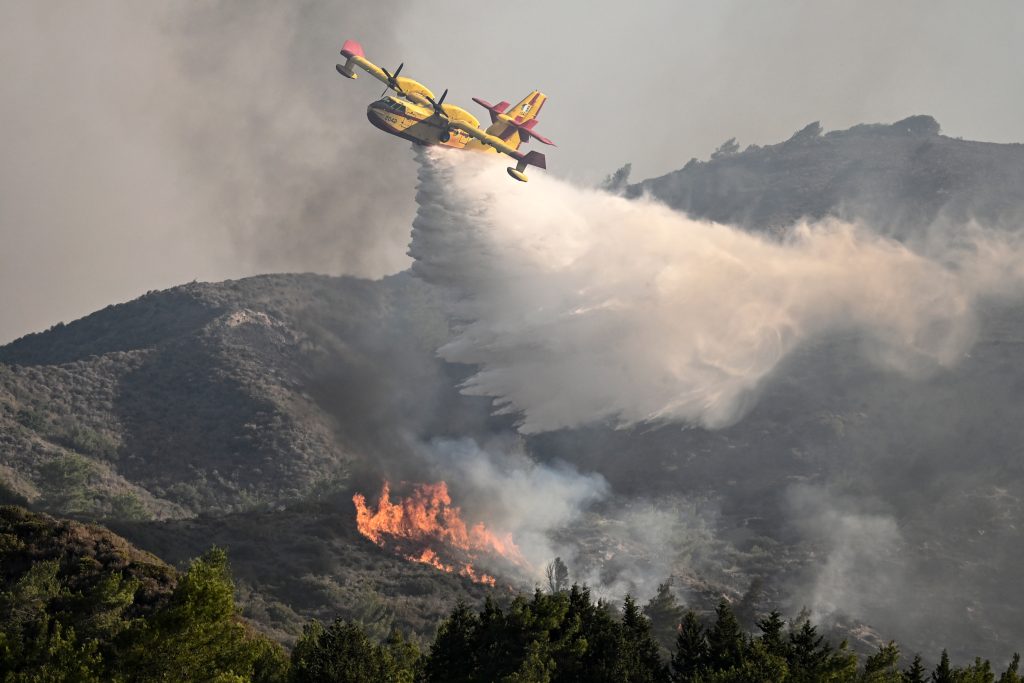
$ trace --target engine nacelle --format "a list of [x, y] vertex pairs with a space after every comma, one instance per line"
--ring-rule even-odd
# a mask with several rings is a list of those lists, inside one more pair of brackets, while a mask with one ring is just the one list
[[[398, 76], [395, 80], [402, 93], [408, 98], [425, 104], [429, 102], [426, 98], [434, 99], [434, 94], [428, 88], [412, 78]], [[419, 100], [412, 96], [418, 96], [425, 99]]]

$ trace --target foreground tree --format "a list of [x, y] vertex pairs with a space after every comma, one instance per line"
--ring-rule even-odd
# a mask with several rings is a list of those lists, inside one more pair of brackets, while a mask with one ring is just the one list
[[1015, 652], [1006, 671], [1002, 674], [998, 680], [998, 683], [1021, 683], [1022, 679], [1018, 672], [1020, 661], [1020, 654]]
[[716, 621], [707, 634], [709, 667], [722, 671], [742, 668], [743, 662], [743, 656], [746, 644], [744, 635], [730, 605], [726, 600], [721, 599], [716, 609]]
[[671, 669], [674, 681], [681, 683], [689, 683], [698, 680], [708, 666], [708, 647], [704, 632], [699, 622], [697, 615], [692, 610], [688, 610], [683, 618], [676, 642], [676, 650], [671, 661]]
[[682, 621], [684, 610], [678, 603], [672, 591], [670, 582], [666, 582], [659, 585], [656, 593], [644, 608], [643, 612], [650, 621], [652, 635], [658, 643], [664, 656], [669, 657], [674, 649], [680, 625]]
[[233, 676], [243, 679], [276, 680], [286, 668], [283, 650], [251, 631], [239, 621], [233, 597], [234, 589], [226, 554], [222, 549], [213, 548], [200, 558], [194, 561], [173, 592], [169, 605], [125, 632], [122, 674], [129, 680], [164, 681], [229, 679]]
[[947, 650], [943, 649], [941, 654], [940, 661], [931, 675], [931, 681], [934, 683], [954, 683], [954, 673], [951, 666]]
[[910, 666], [902, 672], [901, 683], [925, 683], [927, 674], [920, 654], [916, 654]]
[[430, 650], [425, 666], [426, 677], [428, 681], [449, 681], [453, 683], [469, 683], [474, 680], [473, 672], [476, 667], [476, 657], [475, 640], [481, 620], [472, 612], [466, 604], [460, 601], [439, 628], [437, 636]]
[[773, 655], [785, 659], [789, 656], [789, 648], [784, 631], [785, 623], [779, 611], [772, 611], [768, 616], [756, 623], [761, 632], [760, 641], [768, 652]]
[[648, 619], [642, 614], [632, 597], [627, 595], [625, 599], [622, 614], [622, 654], [626, 663], [625, 680], [634, 683], [654, 683], [660, 681], [668, 681], [668, 670], [661, 658], [658, 645], [652, 636]]
[[334, 683], [341, 681], [348, 683], [391, 683], [398, 682], [411, 683], [414, 678], [415, 664], [418, 654], [413, 647], [411, 652], [401, 635], [394, 632], [383, 646], [371, 641], [359, 625], [338, 619], [327, 629], [317, 620], [305, 627], [303, 634], [292, 652], [290, 680], [295, 683]]
[[868, 657], [865, 663], [863, 674], [860, 679], [866, 683], [886, 683], [890, 681], [900, 681], [898, 667], [900, 656], [900, 650], [891, 640], [887, 645], [880, 646], [879, 651]]

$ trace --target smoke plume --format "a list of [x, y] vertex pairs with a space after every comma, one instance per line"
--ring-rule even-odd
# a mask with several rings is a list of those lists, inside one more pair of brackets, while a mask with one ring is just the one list
[[520, 431], [534, 433], [607, 420], [621, 426], [643, 422], [680, 421], [717, 429], [736, 422], [751, 404], [762, 381], [800, 343], [832, 332], [856, 335], [871, 359], [905, 372], [919, 373], [954, 364], [969, 348], [975, 332], [974, 305], [981, 296], [1019, 292], [1024, 270], [1019, 244], [974, 230], [951, 244], [918, 252], [859, 226], [835, 221], [797, 226], [781, 241], [728, 226], [692, 220], [648, 199], [630, 201], [597, 190], [581, 188], [534, 172], [528, 185], [511, 182], [490, 156], [423, 152], [411, 250], [414, 274], [451, 290], [456, 301], [451, 314], [462, 323], [451, 341], [438, 351], [445, 360], [479, 367], [463, 388], [466, 393], [493, 397], [499, 412], [520, 414]]
[[545, 563], [561, 553], [551, 534], [577, 521], [589, 506], [606, 498], [609, 493], [608, 482], [598, 473], [581, 473], [568, 464], [539, 464], [528, 456], [520, 438], [498, 435], [488, 443], [480, 444], [471, 439], [436, 439], [422, 446], [422, 457], [437, 468], [437, 472], [457, 490], [459, 503], [467, 508], [474, 516], [498, 521], [502, 531], [511, 533], [517, 545], [532, 569], [530, 579], [541, 580]]
[[378, 277], [407, 267], [403, 252], [414, 207], [411, 197], [414, 167], [405, 144], [387, 144], [365, 121], [365, 106], [380, 90], [363, 80], [350, 84], [333, 70], [345, 37], [362, 39], [373, 57], [393, 68], [403, 54], [394, 20], [408, 9], [403, 0], [383, 6], [347, 1], [303, 0], [291, 3], [224, 1], [144, 3], [113, 0], [89, 5], [70, 2], [0, 4], [0, 56], [7, 68], [0, 84], [0, 197], [0, 226], [5, 242], [0, 254], [0, 288], [19, 295], [0, 298], [0, 342], [156, 288], [196, 279], [217, 279], [270, 271], [312, 271]]

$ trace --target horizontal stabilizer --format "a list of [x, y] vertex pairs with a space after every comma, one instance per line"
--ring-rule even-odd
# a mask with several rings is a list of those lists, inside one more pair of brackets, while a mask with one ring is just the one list
[[[536, 139], [540, 142], [547, 145], [555, 146], [555, 143], [549, 139], [533, 131], [531, 126], [515, 126], [520, 133], [524, 142], [528, 142], [531, 137]], [[527, 123], [535, 123], [536, 120], [532, 120]]]
[[498, 115], [503, 113], [509, 108], [509, 103], [505, 101], [499, 102], [496, 106], [480, 98], [472, 98], [474, 102], [482, 106], [489, 111], [492, 124], [498, 120]]
[[517, 159], [517, 164], [514, 168], [509, 166], [507, 170], [510, 176], [521, 182], [527, 182], [528, 178], [524, 172], [529, 164], [539, 168], [546, 169], [546, 160], [543, 154], [535, 151], [531, 151], [525, 154], [517, 153], [510, 155]]
[[546, 170], [546, 159], [544, 154], [536, 151], [530, 151], [525, 156], [524, 160], [527, 164], [532, 165], [538, 168]]
[[531, 165], [541, 169], [546, 169], [546, 159], [544, 154], [536, 151], [531, 151], [516, 157], [520, 164], [525, 168], [526, 165]]

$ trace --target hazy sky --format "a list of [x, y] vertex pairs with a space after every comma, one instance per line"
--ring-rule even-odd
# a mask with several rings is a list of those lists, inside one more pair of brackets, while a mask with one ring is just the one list
[[539, 129], [560, 146], [548, 151], [550, 172], [589, 184], [631, 160], [635, 179], [672, 171], [735, 135], [741, 144], [777, 142], [815, 119], [828, 130], [924, 113], [937, 117], [947, 135], [1001, 142], [1024, 141], [1024, 96], [1019, 69], [1019, 38], [1024, 32], [1024, 3], [753, 1], [633, 2], [404, 3], [223, 1], [206, 3], [60, 2], [0, 2], [0, 274], [0, 343], [145, 292], [196, 279], [214, 280], [272, 271], [293, 270], [377, 276], [404, 268], [416, 172], [407, 143], [381, 135], [366, 122], [363, 110], [381, 91], [369, 78], [346, 82], [333, 71], [343, 39], [359, 38], [371, 59], [403, 71], [473, 111], [471, 96], [514, 101], [536, 86], [550, 95]]

